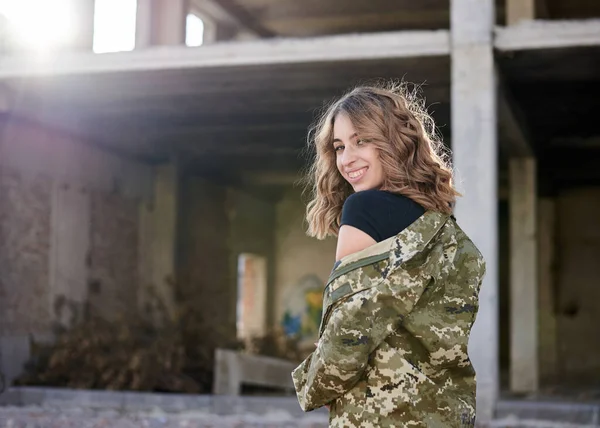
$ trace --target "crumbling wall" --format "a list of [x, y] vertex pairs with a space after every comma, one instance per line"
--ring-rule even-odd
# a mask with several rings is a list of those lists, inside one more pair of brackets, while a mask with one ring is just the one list
[[600, 187], [564, 191], [557, 197], [557, 213], [558, 229], [556, 246], [558, 303], [557, 307], [558, 351], [561, 382], [597, 385], [600, 380], [600, 282], [598, 272], [598, 262], [600, 258]]
[[99, 149], [88, 142], [22, 118], [0, 115], [0, 245], [0, 368], [10, 380], [17, 375], [30, 353], [30, 338], [51, 342], [58, 327], [68, 327], [82, 318], [91, 291], [104, 316], [122, 312], [137, 304], [136, 297], [138, 262], [138, 203], [151, 197], [153, 172], [150, 167], [122, 158]]
[[306, 236], [307, 225], [305, 219], [306, 200], [302, 199], [301, 190], [297, 188], [290, 188], [278, 204], [276, 210], [276, 288], [275, 292], [276, 312], [276, 322], [285, 333], [299, 338], [301, 348], [314, 349], [314, 342], [317, 337], [321, 313], [322, 293], [326, 281], [334, 265], [336, 241], [333, 237], [322, 241]]
[[48, 292], [50, 237], [50, 199], [51, 185], [47, 177], [40, 176], [25, 178], [16, 171], [0, 168], [0, 336], [21, 336], [30, 334], [47, 335], [51, 318], [50, 307], [50, 297]]
[[[198, 318], [205, 322], [210, 322], [222, 346], [236, 342], [237, 336], [237, 264], [239, 255], [243, 253], [252, 253], [266, 258], [269, 273], [267, 289], [273, 289], [274, 249], [274, 204], [240, 191], [207, 181], [197, 177], [188, 177], [183, 182], [179, 236], [177, 292], [181, 301], [194, 303]], [[271, 311], [270, 296], [266, 305]]]
[[234, 339], [236, 334], [235, 321], [236, 290], [233, 286], [235, 273], [231, 271], [231, 241], [230, 218], [226, 203], [227, 199], [226, 188], [195, 177], [185, 179], [182, 190], [179, 253], [179, 272], [176, 289], [180, 301], [191, 302], [197, 309], [197, 315], [205, 322], [209, 322], [217, 328], [219, 337]]
[[95, 313], [107, 319], [113, 319], [136, 310], [138, 283], [138, 244], [139, 214], [138, 205], [136, 201], [126, 199], [120, 195], [95, 192], [91, 196], [91, 208], [88, 293], [90, 303]]

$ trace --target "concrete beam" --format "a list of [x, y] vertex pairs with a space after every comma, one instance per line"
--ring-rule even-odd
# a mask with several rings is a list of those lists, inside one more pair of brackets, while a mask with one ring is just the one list
[[494, 0], [451, 0], [452, 62], [451, 115], [454, 164], [458, 172], [458, 186], [464, 196], [458, 202], [455, 216], [486, 258], [487, 272], [479, 296], [479, 311], [470, 337], [469, 352], [477, 373], [477, 422], [482, 425], [492, 420], [499, 389], [498, 267], [497, 176], [497, 145], [496, 84], [492, 40], [494, 17]]
[[368, 34], [359, 34], [298, 39], [268, 40], [259, 40], [208, 45], [200, 49], [192, 49], [174, 46], [168, 49], [147, 49], [103, 55], [68, 53], [56, 56], [53, 61], [40, 63], [39, 58], [12, 58], [7, 56], [0, 58], [0, 80], [19, 78], [33, 76], [47, 76], [129, 72], [154, 70], [190, 69], [263, 65], [316, 63], [338, 61], [353, 61], [382, 59], [407, 58], [448, 55], [450, 51], [450, 34], [445, 29], [435, 31], [410, 31]]
[[136, 30], [136, 48], [145, 48], [151, 46], [176, 46], [185, 45], [186, 27], [186, 18], [189, 8], [189, 4], [188, 0], [138, 0], [137, 7]]
[[508, 27], [497, 27], [495, 31], [496, 35], [495, 42], [495, 48], [501, 51], [511, 51], [541, 49], [558, 48], [593, 46], [600, 46], [600, 19], [593, 19], [582, 21], [534, 21], [524, 22], [519, 25]]
[[515, 101], [508, 87], [502, 80], [498, 71], [496, 72], [499, 77], [498, 98], [499, 132], [499, 139], [501, 146], [506, 150], [508, 157], [519, 157], [532, 156], [534, 151], [529, 132], [525, 124], [524, 115]]
[[243, 8], [239, 6], [230, 0], [206, 0], [196, 1], [192, 0], [192, 6], [214, 18], [229, 25], [248, 32], [253, 35], [266, 38], [275, 37], [275, 33], [265, 28], [249, 13]]
[[532, 158], [517, 158], [509, 160], [510, 180], [510, 196], [509, 200], [510, 214], [510, 353], [510, 388], [512, 392], [537, 392], [539, 385], [538, 344], [538, 295], [537, 218], [536, 161]]
[[237, 351], [222, 349], [215, 349], [215, 379], [213, 387], [213, 394], [218, 395], [239, 396], [241, 391], [241, 385], [246, 384], [267, 386], [292, 391], [294, 390], [294, 385], [290, 374], [296, 366], [294, 362], [272, 357], [245, 354]]

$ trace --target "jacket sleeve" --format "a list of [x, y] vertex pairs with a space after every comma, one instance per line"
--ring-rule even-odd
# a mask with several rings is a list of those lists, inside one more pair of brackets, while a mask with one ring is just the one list
[[367, 365], [369, 356], [384, 340], [389, 334], [395, 331], [420, 297], [430, 277], [424, 278], [421, 274], [411, 279], [407, 272], [398, 276], [393, 275], [378, 285], [357, 292], [343, 298], [334, 304], [328, 320], [316, 350], [303, 361], [292, 373], [295, 389], [301, 408], [305, 411], [310, 411], [320, 407], [336, 399], [352, 388], [361, 377]]

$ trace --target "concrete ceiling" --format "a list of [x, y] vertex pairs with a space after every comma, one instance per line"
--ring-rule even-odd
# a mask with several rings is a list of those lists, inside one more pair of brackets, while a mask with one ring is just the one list
[[541, 176], [555, 182], [577, 185], [586, 184], [596, 184], [600, 182], [600, 170], [597, 166], [600, 162], [600, 130], [598, 126], [598, 100], [600, 96], [600, 47], [522, 51], [499, 55], [499, 67], [520, 115], [525, 128], [540, 162]]
[[[303, 154], [308, 129], [322, 105], [355, 85], [379, 79], [400, 79], [425, 84], [423, 88], [429, 108], [447, 142], [450, 134], [450, 57], [446, 54], [429, 57], [311, 62], [286, 64], [220, 66], [118, 71], [3, 79], [15, 94], [16, 110], [22, 114], [85, 138], [93, 143], [125, 155], [148, 162], [163, 162], [176, 154], [195, 171], [222, 177], [235, 183], [261, 172], [262, 184], [268, 175], [281, 184], [280, 174], [292, 175], [303, 166], [306, 158]], [[600, 135], [595, 126], [598, 94], [600, 89], [600, 50], [596, 47], [573, 49], [548, 49], [498, 53], [500, 71], [532, 140], [536, 152], [547, 158], [544, 168], [553, 170], [569, 150], [572, 163], [600, 161]], [[378, 32], [394, 30], [449, 28], [449, 1], [371, 0], [296, 1], [290, 0], [210, 0], [220, 4], [249, 26], [277, 36], [311, 36], [355, 32]], [[549, 18], [600, 16], [600, 1], [575, 1], [545, 0]], [[498, 22], [503, 22], [504, 1], [497, 1]]]
[[[149, 162], [162, 162], [177, 152], [205, 169], [211, 167], [253, 170], [289, 170], [301, 167], [304, 160], [298, 155], [305, 145], [307, 130], [323, 104], [342, 94], [351, 86], [382, 79], [402, 79], [423, 84], [423, 91], [443, 133], [449, 134], [449, 86], [450, 66], [448, 57], [306, 64], [153, 71], [31, 78], [9, 82], [17, 92], [17, 110], [29, 116], [85, 137], [112, 150]], [[224, 165], [214, 159], [226, 160]]]
[[247, 11], [260, 25], [279, 36], [296, 37], [363, 32], [389, 31], [415, 29], [432, 29], [449, 28], [449, 0], [397, 0], [393, 1], [385, 0], [335, 0], [331, 1], [313, 0], [232, 0], [235, 4]]
[[[207, 1], [218, 4], [228, 11], [244, 26], [262, 36], [287, 37], [308, 37], [324, 35], [388, 31], [448, 29], [450, 25], [450, 0], [369, 0], [302, 0], [194, 0], [199, 8]], [[538, 0], [538, 13], [540, 18], [552, 20], [600, 18], [600, 3], [596, 0]], [[498, 25], [504, 25], [506, 0], [496, 0], [496, 21]]]

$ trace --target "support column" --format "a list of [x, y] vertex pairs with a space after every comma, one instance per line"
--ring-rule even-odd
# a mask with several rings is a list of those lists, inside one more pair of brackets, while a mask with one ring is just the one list
[[75, 31], [74, 32], [73, 40], [69, 45], [70, 49], [85, 51], [93, 51], [94, 23], [95, 0], [78, 0], [71, 2], [74, 8], [73, 12], [75, 26], [74, 27]]
[[13, 105], [13, 100], [14, 98], [12, 92], [4, 85], [0, 84], [0, 114], [7, 113], [10, 111]]
[[189, 8], [189, 0], [138, 0], [136, 26], [136, 48], [143, 48], [151, 46], [166, 45], [184, 45], [186, 33], [186, 19]]
[[539, 374], [540, 382], [552, 384], [556, 381], [558, 374], [557, 322], [555, 294], [555, 251], [556, 203], [553, 198], [540, 198], [538, 208], [538, 244], [539, 270], [538, 274], [539, 286]]
[[537, 271], [538, 267], [537, 248], [537, 208], [536, 163], [534, 157], [512, 158], [509, 163], [510, 183], [509, 205], [510, 209], [510, 296], [510, 389], [515, 392], [537, 392], [539, 382], [538, 367], [538, 282]]
[[140, 277], [141, 281], [140, 304], [143, 310], [156, 298], [160, 300], [167, 312], [165, 315], [172, 317], [175, 312], [175, 297], [174, 292], [176, 267], [177, 233], [179, 209], [179, 187], [180, 181], [179, 166], [175, 161], [167, 165], [156, 167], [154, 199], [151, 203], [141, 203], [140, 214]]
[[51, 206], [51, 219], [49, 269], [49, 311], [54, 322], [64, 328], [69, 328], [83, 320], [84, 307], [88, 297], [88, 259], [90, 247], [91, 213], [91, 204], [89, 191], [83, 187], [55, 181], [53, 184]]
[[456, 213], [457, 219], [478, 247], [486, 259], [487, 271], [479, 296], [479, 310], [469, 343], [469, 353], [477, 373], [477, 418], [479, 423], [486, 423], [492, 419], [499, 388], [499, 361], [498, 342], [499, 336], [498, 313], [498, 252], [497, 141], [496, 82], [492, 44], [492, 36], [494, 21], [494, 0], [451, 0], [452, 71], [451, 104], [452, 141], [455, 166], [460, 180], [459, 187], [464, 196], [457, 202]]

